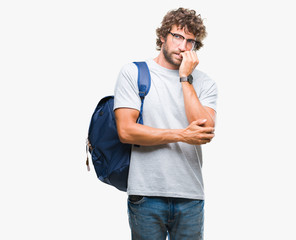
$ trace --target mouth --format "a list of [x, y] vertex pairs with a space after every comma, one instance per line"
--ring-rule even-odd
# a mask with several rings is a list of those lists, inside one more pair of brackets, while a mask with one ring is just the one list
[[176, 57], [180, 60], [183, 58], [181, 54], [179, 53], [180, 54], [176, 53], [175, 53], [173, 54], [177, 56]]

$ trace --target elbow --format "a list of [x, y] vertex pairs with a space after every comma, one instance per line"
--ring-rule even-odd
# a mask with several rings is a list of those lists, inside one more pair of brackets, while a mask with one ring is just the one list
[[204, 126], [206, 127], [210, 127], [215, 128], [215, 121], [211, 120], [207, 120], [207, 121]]
[[207, 120], [206, 125], [206, 127], [210, 127], [215, 128], [215, 120], [214, 120], [210, 119], [212, 120]]
[[128, 135], [128, 131], [126, 129], [118, 128], [117, 131], [120, 142], [125, 144], [129, 144], [131, 143], [130, 140], [131, 139], [129, 133]]

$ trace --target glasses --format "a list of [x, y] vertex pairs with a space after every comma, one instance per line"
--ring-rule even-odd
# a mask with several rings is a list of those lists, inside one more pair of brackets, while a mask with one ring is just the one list
[[187, 39], [183, 36], [182, 35], [170, 32], [169, 32], [172, 36], [173, 37], [172, 39], [174, 44], [178, 46], [178, 45], [182, 44], [185, 39], [186, 41], [186, 48], [189, 49], [193, 50], [196, 45], [197, 47], [198, 43], [198, 42], [193, 39]]

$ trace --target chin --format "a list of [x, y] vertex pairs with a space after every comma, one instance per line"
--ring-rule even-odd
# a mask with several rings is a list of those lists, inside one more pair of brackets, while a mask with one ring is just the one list
[[167, 62], [173, 65], [174, 66], [179, 67], [182, 61], [183, 60], [177, 57], [179, 56], [175, 54], [177, 53], [171, 52], [170, 52], [166, 49], [165, 45], [163, 49], [163, 54]]
[[173, 65], [177, 66], [181, 66], [180, 65], [182, 61], [178, 59], [173, 59], [175, 60], [172, 60]]

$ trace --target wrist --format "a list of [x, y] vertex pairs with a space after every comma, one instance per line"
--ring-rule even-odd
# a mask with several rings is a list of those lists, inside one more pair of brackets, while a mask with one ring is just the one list
[[193, 78], [191, 74], [187, 75], [189, 76], [184, 77], [180, 77], [180, 82], [187, 82], [191, 84], [192, 84], [193, 80]]
[[176, 133], [175, 131], [176, 134], [175, 135], [176, 142], [184, 142], [184, 129], [175, 129]]

